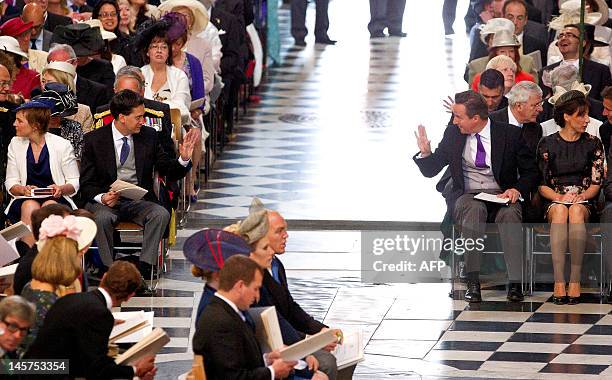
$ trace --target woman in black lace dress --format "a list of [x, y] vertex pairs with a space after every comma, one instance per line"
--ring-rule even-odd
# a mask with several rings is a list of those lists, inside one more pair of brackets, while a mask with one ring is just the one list
[[[604, 175], [604, 161], [605, 155], [602, 143], [598, 138], [585, 132], [589, 121], [589, 104], [584, 94], [578, 91], [568, 91], [557, 100], [553, 111], [555, 121], [562, 129], [558, 132], [545, 137], [539, 143], [537, 156], [543, 180], [539, 192], [545, 201], [546, 218], [551, 223], [550, 236], [555, 286], [552, 300], [557, 304], [575, 304], [579, 302], [581, 269], [586, 239], [586, 223], [595, 210], [594, 206], [601, 187]], [[571, 255], [571, 266], [569, 287], [566, 293], [564, 270], [566, 249], [568, 245]]]

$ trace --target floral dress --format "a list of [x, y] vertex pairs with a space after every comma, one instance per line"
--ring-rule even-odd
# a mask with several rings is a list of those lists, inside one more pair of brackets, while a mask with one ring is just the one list
[[[587, 133], [582, 133], [579, 139], [575, 141], [565, 141], [558, 132], [541, 139], [537, 151], [538, 163], [542, 177], [542, 185], [548, 186], [557, 193], [562, 194], [573, 192], [580, 194], [593, 185], [602, 185], [604, 176], [604, 163], [605, 155], [603, 146], [600, 139]], [[594, 209], [596, 197], [586, 204], [592, 214]], [[553, 202], [547, 201], [545, 207], [546, 212]]]
[[44, 322], [46, 315], [49, 310], [57, 300], [58, 296], [53, 292], [38, 290], [33, 290], [30, 286], [30, 282], [24, 286], [21, 296], [27, 300], [35, 304], [36, 308], [36, 319], [35, 323], [31, 328], [28, 335], [24, 340], [21, 347], [25, 350], [34, 342], [38, 333]]

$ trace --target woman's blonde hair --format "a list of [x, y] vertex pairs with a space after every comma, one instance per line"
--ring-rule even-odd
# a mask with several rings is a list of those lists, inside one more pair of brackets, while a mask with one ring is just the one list
[[132, 7], [129, 1], [127, 0], [118, 0], [117, 3], [119, 8], [123, 5], [127, 5], [129, 10], [129, 21], [128, 28], [130, 32], [134, 32], [135, 30], [136, 16]]
[[201, 278], [206, 281], [208, 282], [212, 280], [212, 275], [213, 277], [214, 272], [209, 270], [205, 270], [201, 268], [194, 265], [192, 265], [191, 268], [191, 272], [194, 277]]
[[512, 58], [509, 57], [504, 55], [499, 55], [494, 57], [490, 60], [489, 61], [486, 66], [486, 69], [497, 69], [501, 66], [503, 65], [507, 65], [511, 67], [516, 74], [517, 70], [517, 65]]
[[43, 76], [46, 72], [51, 75], [55, 78], [57, 82], [66, 85], [72, 91], [76, 93], [76, 88], [74, 78], [71, 74], [55, 69], [45, 68], [42, 73]]
[[47, 240], [42, 248], [35, 258], [32, 264], [32, 278], [36, 280], [57, 286], [61, 285], [70, 286], [82, 272], [81, 262], [78, 255], [78, 247], [77, 242], [64, 236], [57, 236]]

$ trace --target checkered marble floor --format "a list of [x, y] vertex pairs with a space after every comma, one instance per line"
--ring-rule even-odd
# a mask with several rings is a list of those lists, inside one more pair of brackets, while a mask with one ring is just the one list
[[[465, 35], [444, 39], [441, 20], [423, 15], [441, 15], [442, 0], [407, 2], [404, 28], [409, 37], [369, 41], [367, 30], [368, 8], [367, 1], [337, 0], [330, 2], [331, 37], [339, 40], [338, 46], [315, 47], [310, 35], [307, 48], [294, 48], [288, 32], [288, 10], [279, 10], [283, 64], [270, 69], [263, 85], [257, 90], [262, 102], [251, 106], [236, 128], [236, 136], [216, 163], [209, 181], [170, 253], [169, 267], [153, 298], [133, 298], [122, 309], [155, 311], [154, 325], [165, 328], [172, 340], [157, 357], [159, 378], [171, 379], [188, 370], [192, 362], [191, 339], [194, 333], [195, 312], [204, 285], [193, 277], [180, 249], [184, 240], [202, 226], [229, 224], [229, 219], [245, 217], [253, 195], [261, 198], [268, 208], [279, 210], [289, 221], [290, 235], [287, 252], [283, 257], [293, 295], [305, 309], [331, 326], [364, 330], [365, 360], [357, 366], [354, 379], [612, 379], [612, 305], [603, 304], [593, 295], [576, 306], [556, 306], [550, 302], [551, 291], [539, 291], [521, 303], [507, 304], [504, 290], [493, 285], [484, 287], [482, 304], [470, 305], [461, 300], [460, 292], [449, 298], [449, 284], [368, 284], [360, 282], [360, 235], [358, 231], [324, 231], [316, 226], [332, 221], [370, 222], [373, 229], [386, 229], [391, 222], [437, 222], [442, 218], [444, 203], [434, 189], [435, 181], [421, 177], [411, 159], [416, 149], [413, 132], [418, 123], [426, 124], [434, 146], [439, 140], [448, 117], [441, 107], [441, 98], [467, 87], [461, 78], [468, 53]], [[307, 231], [294, 231], [297, 220], [312, 222]], [[310, 8], [308, 16], [311, 31], [315, 10]], [[466, 4], [459, 4], [457, 15], [464, 14]], [[418, 58], [417, 54], [427, 54], [430, 60]]]

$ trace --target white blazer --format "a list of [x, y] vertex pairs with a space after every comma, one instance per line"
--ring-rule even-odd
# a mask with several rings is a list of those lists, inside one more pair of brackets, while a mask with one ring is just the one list
[[[59, 136], [49, 133], [45, 133], [45, 141], [49, 154], [49, 161], [52, 178], [54, 183], [59, 185], [72, 184], [75, 190], [73, 194], [63, 195], [73, 208], [77, 208], [70, 197], [78, 192], [79, 188], [79, 170], [71, 143], [67, 140]], [[23, 137], [13, 137], [8, 147], [7, 164], [5, 186], [8, 192], [14, 185], [20, 185], [25, 186], [27, 182], [27, 151], [30, 143], [28, 139]], [[13, 198], [4, 212], [8, 212], [15, 198]]]
[[[158, 100], [167, 104], [172, 108], [176, 108], [180, 110], [182, 118], [184, 124], [188, 124], [190, 119], [191, 96], [188, 77], [182, 70], [173, 66], [166, 66], [167, 86], [170, 90], [166, 100]], [[144, 97], [148, 99], [154, 99], [154, 94], [151, 89], [151, 84], [153, 80], [153, 71], [150, 65], [145, 65], [141, 69], [145, 79], [145, 92]]]

